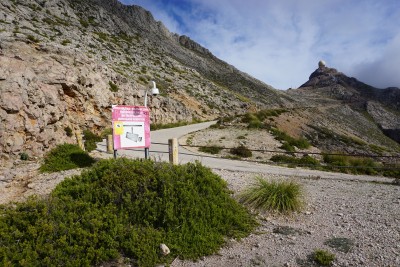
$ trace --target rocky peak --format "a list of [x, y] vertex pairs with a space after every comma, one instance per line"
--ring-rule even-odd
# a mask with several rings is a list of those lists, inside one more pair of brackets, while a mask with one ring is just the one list
[[203, 47], [199, 44], [194, 41], [187, 36], [183, 35], [181, 36], [176, 36], [180, 44], [186, 48], [187, 48], [194, 51], [204, 55], [213, 57], [212, 53], [207, 49]]

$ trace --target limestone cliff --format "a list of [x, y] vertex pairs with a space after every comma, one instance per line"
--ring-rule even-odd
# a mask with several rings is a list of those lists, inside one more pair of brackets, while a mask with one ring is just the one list
[[73, 142], [73, 138], [66, 135], [67, 126], [79, 132], [86, 128], [99, 133], [110, 126], [110, 110], [112, 104], [143, 105], [143, 96], [150, 80], [155, 80], [162, 96], [150, 99], [152, 123], [159, 123], [211, 119], [224, 115], [232, 115], [245, 112], [254, 105], [277, 106], [281, 101], [277, 90], [243, 73], [212, 55], [209, 51], [185, 36], [179, 36], [168, 31], [161, 22], [155, 21], [151, 13], [138, 6], [126, 6], [115, 0], [53, 0], [49, 1], [35, 0], [2, 0], [0, 4], [0, 143], [1, 159], [7, 159], [23, 152], [39, 156], [50, 147], [63, 142]]

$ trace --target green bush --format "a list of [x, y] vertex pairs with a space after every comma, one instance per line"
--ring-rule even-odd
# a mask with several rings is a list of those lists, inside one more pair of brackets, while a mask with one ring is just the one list
[[60, 43], [64, 46], [65, 46], [71, 43], [71, 41], [66, 39], [64, 40]]
[[299, 159], [299, 164], [303, 165], [312, 166], [320, 166], [320, 162], [316, 159], [308, 155], [302, 155], [304, 156]]
[[32, 35], [28, 35], [27, 38], [29, 40], [33, 42], [34, 43], [38, 43], [41, 41]]
[[111, 128], [107, 128], [105, 129], [101, 132], [100, 137], [104, 139], [107, 138], [108, 135], [112, 135], [113, 133], [113, 129]]
[[297, 164], [298, 163], [298, 159], [292, 156], [277, 154], [278, 155], [274, 155], [269, 159], [274, 162], [285, 163], [293, 163]]
[[331, 266], [332, 263], [335, 259], [335, 255], [327, 251], [323, 250], [316, 250], [313, 255], [314, 260], [319, 264], [323, 266]]
[[294, 146], [300, 149], [306, 149], [310, 147], [311, 145], [305, 138], [301, 138], [297, 139], [290, 136], [284, 132], [276, 128], [271, 128], [270, 130], [272, 134], [278, 140], [284, 142], [288, 144], [286, 145], [292, 147]]
[[25, 161], [29, 159], [29, 155], [25, 152], [21, 152], [23, 153], [20, 153], [20, 159], [24, 161]]
[[85, 141], [84, 143], [85, 149], [85, 150], [89, 152], [93, 151], [97, 147], [96, 143], [102, 141], [102, 138], [89, 130], [84, 130], [83, 133], [83, 137]]
[[230, 149], [230, 153], [237, 156], [247, 158], [252, 156], [252, 151], [247, 148], [246, 146], [242, 145], [239, 146], [234, 148], [232, 148]]
[[[325, 168], [329, 170], [337, 171], [346, 173], [359, 174], [375, 175], [381, 173], [380, 169], [382, 165], [381, 163], [377, 162], [370, 158], [349, 156], [341, 155], [334, 155], [324, 154], [323, 159], [326, 164]], [[382, 174], [385, 172], [383, 170]]]
[[69, 144], [62, 144], [53, 149], [45, 156], [44, 161], [40, 168], [40, 172], [56, 172], [60, 171], [91, 166], [94, 162], [94, 159], [92, 158], [84, 151], [77, 145]]
[[294, 156], [282, 155], [278, 155], [280, 154], [272, 156], [270, 160], [274, 162], [284, 163], [289, 164], [307, 166], [320, 166], [320, 162], [316, 159], [308, 155], [304, 155], [304, 156], [300, 158], [292, 157]]
[[239, 197], [239, 201], [254, 208], [270, 211], [275, 211], [280, 213], [284, 213], [301, 210], [303, 203], [303, 190], [300, 184], [298, 184], [292, 181], [267, 181], [259, 177], [256, 178], [257, 183], [253, 186], [248, 188], [241, 193]]
[[73, 135], [73, 130], [68, 126], [64, 128], [65, 131], [67, 136], [70, 137], [74, 136]]
[[296, 151], [294, 146], [293, 146], [287, 142], [285, 142], [281, 145], [283, 146], [278, 147], [286, 151], [290, 152], [294, 152]]
[[[5, 266], [81, 266], [100, 265], [105, 262], [117, 259], [122, 255], [128, 258], [130, 264], [136, 266], [154, 266], [163, 262], [170, 262], [177, 257], [192, 259], [217, 252], [227, 238], [239, 238], [249, 234], [256, 224], [246, 209], [236, 202], [230, 195], [226, 182], [207, 168], [198, 163], [192, 163], [177, 166], [169, 164], [120, 158], [116, 160], [104, 160], [97, 163], [90, 169], [77, 176], [65, 180], [57, 186], [48, 199], [31, 199], [27, 202], [0, 208], [0, 261]], [[160, 255], [158, 246], [163, 242], [171, 249], [171, 254], [165, 257]]]
[[109, 87], [110, 85], [109, 90], [112, 92], [117, 92], [119, 91], [119, 87], [111, 81], [109, 81]]
[[212, 154], [219, 154], [223, 148], [224, 147], [216, 146], [208, 146], [206, 147], [201, 147], [200, 146], [199, 151]]

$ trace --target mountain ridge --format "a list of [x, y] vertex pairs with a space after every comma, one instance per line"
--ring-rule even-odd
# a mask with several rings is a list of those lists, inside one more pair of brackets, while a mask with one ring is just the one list
[[[110, 126], [111, 104], [132, 105], [142, 105], [145, 91], [150, 80], [155, 80], [162, 94], [158, 97], [149, 99], [152, 123], [166, 123], [182, 121], [207, 120], [236, 115], [263, 109], [286, 108], [290, 109], [314, 107], [324, 123], [329, 126], [328, 114], [324, 113], [325, 103], [346, 107], [335, 112], [347, 111], [360, 121], [360, 127], [372, 129], [372, 135], [353, 128], [350, 133], [379, 145], [396, 147], [383, 135], [383, 131], [394, 131], [395, 137], [400, 126], [392, 117], [398, 110], [398, 102], [392, 102], [386, 94], [398, 94], [398, 89], [389, 89], [359, 106], [349, 103], [346, 92], [357, 95], [354, 89], [319, 83], [291, 90], [281, 91], [256, 79], [214, 56], [209, 50], [186, 36], [172, 33], [160, 22], [156, 21], [150, 12], [138, 6], [126, 6], [117, 1], [95, 0], [50, 0], [5, 0], [0, 3], [0, 88], [1, 92], [0, 107], [0, 140], [1, 160], [8, 160], [25, 151], [37, 157], [61, 142], [75, 142], [75, 136], [66, 135], [66, 128], [71, 128], [76, 136], [86, 129], [99, 133]], [[294, 131], [306, 136], [314, 136], [311, 129], [306, 130]], [[289, 128], [282, 122], [282, 129]], [[369, 114], [367, 119], [362, 112]]]

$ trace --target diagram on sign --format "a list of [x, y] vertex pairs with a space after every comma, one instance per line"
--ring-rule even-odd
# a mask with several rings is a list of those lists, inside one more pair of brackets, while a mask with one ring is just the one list
[[145, 131], [144, 128], [144, 123], [142, 122], [116, 122], [114, 132], [116, 135], [120, 135], [120, 143], [121, 147], [140, 147], [145, 145], [144, 140]]
[[113, 130], [113, 137], [114, 149], [141, 148], [150, 146], [150, 132], [149, 113], [147, 107], [135, 106], [112, 106]]

